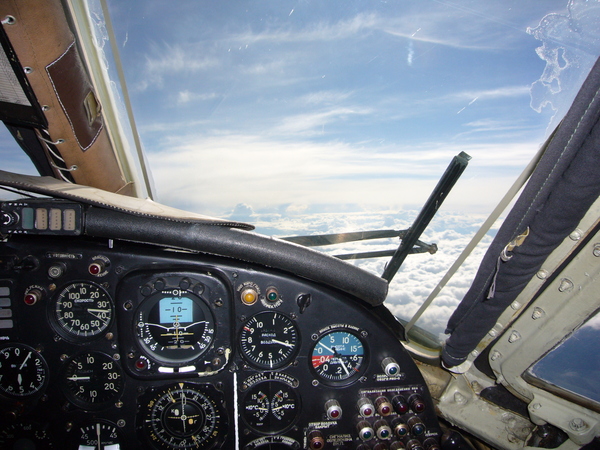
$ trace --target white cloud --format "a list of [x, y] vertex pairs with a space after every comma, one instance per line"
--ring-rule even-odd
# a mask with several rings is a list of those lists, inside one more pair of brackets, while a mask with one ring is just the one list
[[469, 101], [471, 105], [475, 100], [485, 100], [512, 97], [525, 96], [529, 96], [531, 87], [529, 86], [505, 86], [496, 88], [484, 90], [470, 91], [463, 91], [447, 95], [437, 100], [448, 101]]
[[282, 119], [280, 124], [276, 126], [272, 129], [272, 133], [277, 136], [305, 136], [324, 133], [325, 126], [331, 123], [345, 120], [346, 117], [357, 115], [366, 115], [372, 112], [371, 108], [357, 107], [353, 108], [336, 106], [331, 108], [313, 112], [303, 113], [286, 117]]
[[503, 143], [482, 145], [454, 145], [440, 143], [410, 147], [393, 146], [376, 148], [337, 142], [313, 142], [303, 140], [232, 134], [206, 136], [199, 133], [172, 136], [163, 138], [161, 146], [164, 150], [151, 152], [148, 156], [160, 201], [168, 204], [177, 205], [185, 191], [186, 207], [205, 214], [221, 215], [240, 203], [250, 204], [258, 210], [279, 205], [312, 205], [376, 205], [380, 208], [399, 208], [403, 205], [423, 205], [452, 158], [461, 151], [465, 151], [473, 157], [469, 167], [446, 201], [467, 211], [479, 210], [490, 211], [538, 147], [525, 143], [509, 145]]
[[215, 93], [198, 93], [192, 92], [188, 90], [178, 91], [176, 103], [179, 105], [181, 105], [193, 102], [198, 102], [210, 100], [213, 100], [219, 97], [219, 95]]
[[[386, 304], [394, 314], [409, 320], [427, 298], [470, 240], [485, 219], [484, 215], [453, 213], [445, 209], [437, 214], [421, 238], [424, 242], [438, 244], [438, 251], [435, 255], [425, 254], [409, 255], [391, 284]], [[280, 236], [323, 234], [368, 230], [391, 229], [399, 230], [409, 228], [418, 214], [418, 210], [394, 210], [339, 213], [317, 213], [305, 210], [300, 216], [283, 209], [275, 213], [267, 214], [253, 212], [252, 216], [258, 232]], [[443, 333], [447, 320], [468, 289], [491, 238], [486, 236], [483, 242], [441, 292], [417, 324], [435, 334]], [[399, 238], [369, 241], [354, 242], [318, 248], [331, 255], [378, 250], [395, 249], [399, 243]], [[377, 275], [381, 275], [389, 258], [355, 260], [351, 263]]]

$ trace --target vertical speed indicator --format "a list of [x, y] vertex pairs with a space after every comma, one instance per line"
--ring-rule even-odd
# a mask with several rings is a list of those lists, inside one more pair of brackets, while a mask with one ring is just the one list
[[323, 381], [330, 384], [347, 384], [357, 379], [364, 370], [366, 366], [366, 360], [367, 352], [362, 340], [355, 332], [344, 328], [328, 332], [320, 336], [313, 348], [311, 356], [311, 368], [316, 375]]

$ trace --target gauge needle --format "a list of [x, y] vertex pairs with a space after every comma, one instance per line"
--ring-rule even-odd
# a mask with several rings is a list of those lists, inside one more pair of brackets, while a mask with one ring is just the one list
[[105, 317], [109, 316], [110, 310], [92, 309], [87, 309], [87, 312], [91, 314], [93, 316], [101, 320], [105, 323], [109, 320]]
[[77, 381], [86, 380], [88, 381], [92, 378], [90, 377], [80, 377], [76, 375], [69, 377], [66, 378], [70, 381]]
[[344, 361], [340, 355], [338, 358], [340, 364], [343, 368], [346, 373], [346, 375], [350, 375], [350, 373]]
[[336, 352], [335, 348], [330, 348], [325, 345], [321, 342], [319, 342], [319, 345], [326, 349], [328, 351], [333, 354], [337, 353]]
[[101, 450], [101, 427], [100, 423], [97, 423], [96, 425], [97, 441], [98, 447], [97, 445], [98, 450]]
[[19, 366], [19, 371], [21, 371], [30, 357], [31, 357], [32, 353], [33, 352], [29, 352], [27, 356], [24, 360], [20, 367]]
[[279, 341], [281, 340], [272, 339], [271, 342], [272, 343], [280, 344], [281, 345], [292, 348], [294, 347], [294, 345], [287, 342]]

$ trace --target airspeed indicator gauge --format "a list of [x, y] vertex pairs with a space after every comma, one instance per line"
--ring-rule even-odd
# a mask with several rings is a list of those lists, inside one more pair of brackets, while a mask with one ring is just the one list
[[107, 330], [112, 321], [114, 308], [108, 293], [98, 285], [86, 282], [71, 283], [62, 289], [55, 300], [51, 316], [58, 333], [70, 341], [76, 341], [93, 339]]

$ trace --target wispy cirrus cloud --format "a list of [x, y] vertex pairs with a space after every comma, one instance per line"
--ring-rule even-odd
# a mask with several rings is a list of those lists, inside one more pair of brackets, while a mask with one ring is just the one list
[[291, 115], [282, 119], [280, 123], [271, 129], [270, 133], [282, 136], [286, 135], [301, 136], [307, 136], [317, 134], [323, 134], [327, 125], [337, 122], [343, 121], [352, 116], [368, 115], [373, 111], [369, 108], [363, 107], [346, 107], [337, 106], [330, 108], [317, 111]]

